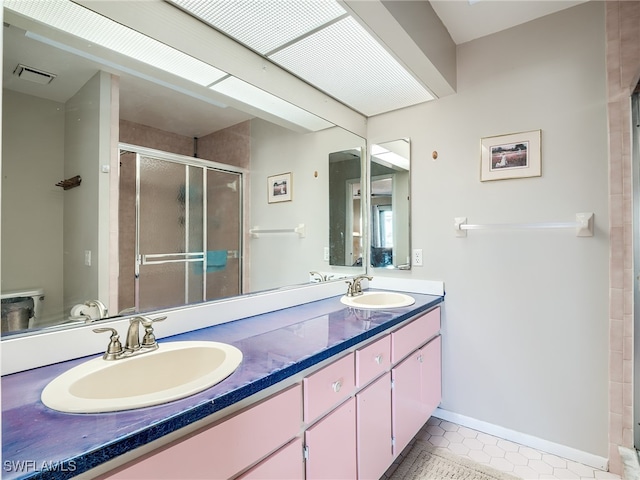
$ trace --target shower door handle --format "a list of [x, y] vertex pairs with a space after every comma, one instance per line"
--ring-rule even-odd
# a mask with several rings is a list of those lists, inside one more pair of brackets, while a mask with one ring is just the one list
[[198, 262], [204, 260], [204, 252], [194, 252], [190, 253], [177, 253], [155, 254], [141, 254], [140, 264], [147, 265], [173, 263]]

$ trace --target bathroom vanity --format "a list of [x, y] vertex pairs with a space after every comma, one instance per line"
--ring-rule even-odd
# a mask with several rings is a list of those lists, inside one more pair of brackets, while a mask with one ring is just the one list
[[379, 478], [429, 417], [440, 402], [440, 306], [443, 296], [411, 294], [417, 301], [412, 306], [383, 310], [364, 310], [345, 307], [338, 296], [170, 337], [159, 342], [195, 340], [226, 342], [242, 350], [244, 357], [241, 366], [224, 381], [196, 395], [155, 407], [101, 414], [67, 414], [50, 410], [40, 402], [40, 391], [51, 379], [88, 358], [69, 361], [2, 377], [3, 439], [3, 478], [70, 478], [84, 473], [83, 477], [120, 478]]

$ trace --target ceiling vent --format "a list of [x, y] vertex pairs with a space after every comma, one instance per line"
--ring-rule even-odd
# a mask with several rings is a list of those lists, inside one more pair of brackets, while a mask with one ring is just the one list
[[38, 84], [45, 85], [50, 83], [57, 75], [50, 73], [30, 67], [25, 65], [19, 64], [14, 71], [13, 74], [22, 79], [30, 81]]

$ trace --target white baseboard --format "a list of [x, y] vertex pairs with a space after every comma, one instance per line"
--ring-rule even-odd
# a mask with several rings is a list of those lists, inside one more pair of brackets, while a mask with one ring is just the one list
[[604, 471], [608, 471], [608, 459], [603, 457], [560, 444], [489, 423], [439, 408], [438, 407], [432, 416], [475, 430], [488, 434], [525, 446], [548, 453], [592, 467]]

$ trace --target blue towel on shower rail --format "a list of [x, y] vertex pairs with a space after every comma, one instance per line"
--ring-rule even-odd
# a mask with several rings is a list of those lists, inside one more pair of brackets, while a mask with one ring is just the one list
[[[211, 251], [206, 251], [206, 261], [207, 265], [206, 269], [206, 273], [209, 273], [224, 270], [227, 264], [227, 250], [215, 250]], [[195, 273], [202, 273], [202, 270], [200, 262], [194, 264], [195, 269]]]

